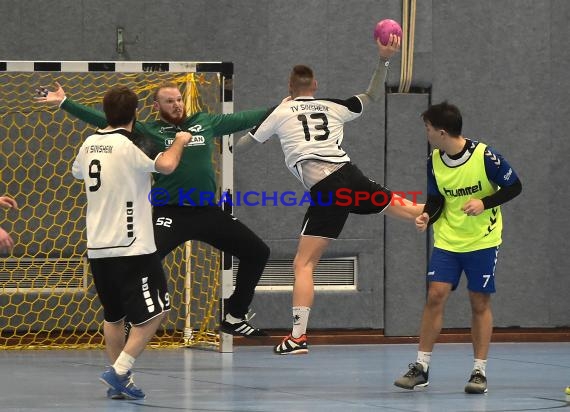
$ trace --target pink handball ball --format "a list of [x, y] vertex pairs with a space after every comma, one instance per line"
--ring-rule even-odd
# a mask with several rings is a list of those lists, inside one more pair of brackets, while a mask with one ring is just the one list
[[374, 39], [380, 38], [380, 42], [384, 45], [388, 45], [390, 34], [394, 34], [400, 37], [402, 36], [402, 30], [400, 24], [394, 20], [390, 19], [385, 19], [378, 22], [375, 28], [374, 33]]

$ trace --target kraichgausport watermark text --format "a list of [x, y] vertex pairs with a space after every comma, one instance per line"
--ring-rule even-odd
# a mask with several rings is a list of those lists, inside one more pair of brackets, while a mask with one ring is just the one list
[[423, 193], [420, 191], [391, 191], [391, 194], [381, 191], [372, 192], [364, 191], [356, 191], [349, 188], [340, 188], [333, 192], [319, 192], [311, 194], [308, 190], [300, 194], [293, 191], [274, 192], [260, 191], [238, 191], [231, 193], [224, 191], [218, 199], [214, 192], [180, 189], [178, 191], [178, 201], [172, 204], [170, 192], [163, 188], [153, 188], [147, 196], [153, 206], [162, 206], [175, 204], [179, 206], [201, 206], [214, 205], [221, 206], [225, 204], [232, 206], [260, 206], [264, 207], [277, 206], [339, 206], [343, 207], [356, 206], [369, 202], [375, 206], [400, 205], [405, 205], [404, 199], [409, 200], [414, 205], [418, 204], [417, 197]]

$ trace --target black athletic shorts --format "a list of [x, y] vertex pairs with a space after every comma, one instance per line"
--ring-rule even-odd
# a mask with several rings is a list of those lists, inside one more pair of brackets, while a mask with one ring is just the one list
[[130, 322], [135, 325], [144, 323], [166, 311], [170, 310], [170, 301], [165, 274], [157, 252], [145, 255], [89, 259], [91, 269], [97, 293], [103, 307], [105, 321], [113, 323], [127, 317]]
[[377, 214], [385, 210], [390, 204], [392, 195], [391, 191], [366, 177], [357, 166], [351, 163], [346, 164], [313, 186], [310, 191], [312, 203], [309, 207], [304, 217], [301, 235], [314, 236], [335, 239], [339, 236], [350, 213], [361, 214]]

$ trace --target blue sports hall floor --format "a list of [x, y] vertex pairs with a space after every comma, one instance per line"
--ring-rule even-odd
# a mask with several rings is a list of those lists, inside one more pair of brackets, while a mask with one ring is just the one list
[[430, 370], [430, 386], [424, 390], [406, 391], [393, 386], [393, 380], [407, 370], [407, 366], [416, 356], [417, 344], [321, 345], [312, 345], [308, 355], [284, 356], [273, 355], [271, 346], [236, 346], [234, 352], [223, 354], [212, 351], [192, 349], [148, 349], [136, 362], [134, 380], [148, 394], [145, 401], [111, 400], [105, 397], [106, 388], [97, 379], [107, 363], [102, 350], [54, 350], [0, 351], [0, 411], [245, 411], [269, 412], [292, 411], [395, 411], [403, 412], [482, 411], [544, 411], [570, 409], [570, 401], [562, 391], [570, 382], [570, 343], [492, 343], [487, 370], [489, 392], [483, 395], [469, 395], [463, 392], [472, 364], [472, 348], [468, 343], [441, 343], [436, 346]]

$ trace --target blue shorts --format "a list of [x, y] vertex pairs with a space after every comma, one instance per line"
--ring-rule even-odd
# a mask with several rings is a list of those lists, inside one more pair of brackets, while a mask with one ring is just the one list
[[456, 289], [459, 283], [462, 272], [465, 272], [468, 282], [467, 287], [471, 292], [490, 293], [495, 293], [495, 287], [494, 277], [499, 246], [470, 252], [452, 252], [437, 248], [433, 250], [428, 270], [426, 277], [428, 282], [433, 281], [443, 282], [452, 284], [452, 290]]

